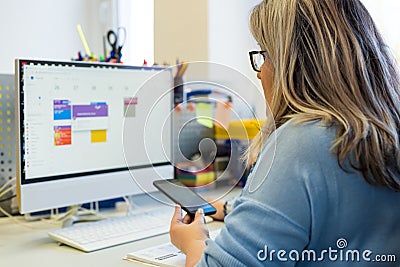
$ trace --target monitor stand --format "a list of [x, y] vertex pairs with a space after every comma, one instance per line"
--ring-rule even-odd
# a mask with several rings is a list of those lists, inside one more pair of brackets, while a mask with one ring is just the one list
[[101, 214], [99, 210], [99, 202], [93, 202], [89, 204], [89, 208], [83, 208], [79, 205], [74, 205], [69, 207], [61, 212], [59, 209], [53, 209], [41, 212], [27, 213], [23, 216], [26, 221], [35, 221], [44, 219], [47, 220], [52, 221], [52, 223], [62, 224], [62, 227], [67, 227], [72, 225], [75, 223], [95, 221], [106, 219]]
[[90, 208], [88, 209], [81, 209], [81, 205], [75, 205], [68, 207], [66, 212], [62, 215], [61, 219], [57, 219], [62, 221], [62, 228], [71, 226], [76, 223], [86, 222], [97, 221], [105, 219], [105, 217], [100, 214], [98, 202], [92, 202], [94, 203], [90, 203]]

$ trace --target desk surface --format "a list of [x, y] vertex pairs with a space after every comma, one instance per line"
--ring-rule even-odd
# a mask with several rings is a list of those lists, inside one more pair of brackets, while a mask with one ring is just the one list
[[[64, 245], [60, 245], [46, 234], [51, 229], [60, 227], [45, 221], [26, 222], [22, 216], [18, 216], [13, 218], [0, 218], [0, 266], [34, 266], [40, 264], [40, 266], [94, 266], [98, 267], [103, 266], [131, 266], [147, 266], [139, 263], [123, 260], [124, 256], [130, 252], [164, 243], [169, 242], [169, 235], [165, 234], [97, 251], [89, 253], [82, 252], [76, 249]], [[212, 222], [207, 224], [210, 230], [214, 230], [219, 228], [224, 224], [220, 222]], [[235, 189], [229, 195], [236, 194], [240, 189]], [[207, 192], [206, 195], [214, 194], [211, 192]]]

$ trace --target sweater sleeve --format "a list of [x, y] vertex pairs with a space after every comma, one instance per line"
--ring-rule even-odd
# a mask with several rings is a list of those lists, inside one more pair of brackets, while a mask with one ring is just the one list
[[225, 224], [215, 241], [207, 240], [207, 246], [198, 266], [295, 266], [297, 254], [302, 252], [309, 242], [312, 220], [312, 200], [316, 197], [310, 197], [311, 191], [319, 191], [322, 195], [324, 189], [318, 188], [310, 189], [311, 185], [307, 181], [313, 180], [312, 177], [323, 175], [317, 164], [321, 153], [329, 155], [329, 138], [320, 142], [316, 142], [320, 137], [321, 132], [297, 131], [286, 125], [284, 125], [269, 138], [253, 171], [250, 175], [247, 183], [241, 194], [235, 202], [233, 211], [225, 219]]

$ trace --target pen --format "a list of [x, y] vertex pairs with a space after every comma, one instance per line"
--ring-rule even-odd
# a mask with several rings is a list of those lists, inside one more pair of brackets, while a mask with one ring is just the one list
[[178, 69], [177, 76], [180, 77], [182, 77], [184, 74], [187, 68], [188, 64], [187, 63], [183, 63], [179, 65], [181, 67], [179, 68]]
[[77, 28], [78, 32], [79, 35], [85, 50], [87, 55], [91, 58], [92, 56], [91, 52], [87, 43], [84, 35], [80, 24], [77, 24]]
[[107, 58], [107, 54], [106, 41], [106, 37], [104, 34], [102, 39], [103, 43], [103, 57], [106, 58]]

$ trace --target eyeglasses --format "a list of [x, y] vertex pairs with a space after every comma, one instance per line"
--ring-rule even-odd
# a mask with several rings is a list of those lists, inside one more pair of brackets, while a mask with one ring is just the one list
[[250, 51], [249, 53], [251, 65], [254, 71], [259, 72], [261, 72], [261, 65], [265, 62], [266, 58], [266, 51]]

